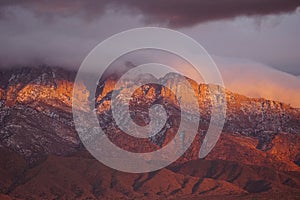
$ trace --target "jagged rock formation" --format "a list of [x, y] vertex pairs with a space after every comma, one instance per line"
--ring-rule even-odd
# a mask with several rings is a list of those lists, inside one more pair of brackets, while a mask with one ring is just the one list
[[[192, 80], [188, 79], [196, 95], [201, 116], [198, 133], [193, 144], [179, 160], [168, 168], [154, 173], [135, 175], [117, 172], [103, 166], [87, 155], [75, 130], [72, 115], [72, 93], [75, 74], [58, 68], [42, 67], [44, 68], [24, 68], [8, 70], [0, 72], [0, 175], [0, 192], [4, 194], [0, 198], [38, 198], [49, 199], [58, 198], [67, 199], [74, 198], [83, 199], [87, 198], [94, 199], [101, 198], [105, 199], [122, 198], [129, 199], [177, 198], [188, 199], [222, 194], [227, 195], [251, 195], [255, 193], [272, 195], [276, 192], [283, 193], [292, 199], [299, 194], [300, 182], [299, 173], [286, 171], [300, 171], [300, 110], [279, 102], [264, 99], [250, 98], [225, 90], [225, 99], [210, 97], [209, 86], [220, 92], [224, 89], [217, 86], [199, 85]], [[172, 140], [177, 131], [180, 120], [180, 108], [178, 96], [183, 95], [188, 96], [187, 90], [178, 87], [176, 74], [169, 74], [158, 81], [167, 85], [170, 89], [154, 84], [146, 84], [136, 90], [129, 101], [130, 113], [133, 121], [140, 125], [149, 124], [149, 108], [156, 103], [162, 104], [166, 110], [168, 118], [164, 127], [158, 134], [147, 139], [136, 139], [123, 133], [115, 124], [111, 112], [111, 97], [113, 90], [117, 89], [117, 97], [121, 103], [125, 101], [121, 94], [139, 79], [122, 83], [123, 88], [114, 88], [119, 76], [113, 75], [99, 82], [95, 100], [96, 110], [99, 117], [99, 123], [111, 140], [125, 149], [135, 152], [147, 152], [160, 148]], [[226, 120], [222, 136], [213, 150], [204, 160], [198, 160], [198, 152], [210, 121], [212, 101], [227, 101]], [[80, 86], [82, 93], [78, 100], [90, 98], [90, 92], [86, 89], [83, 81]], [[153, 76], [145, 75], [144, 79], [155, 80]], [[82, 112], [88, 109], [88, 105], [81, 105]], [[186, 108], [192, 113], [195, 105]], [[65, 188], [64, 180], [68, 182]], [[89, 174], [86, 178], [81, 175]], [[277, 176], [272, 177], [271, 172]], [[38, 188], [33, 190], [27, 188]]]
[[[201, 133], [205, 134], [211, 118], [211, 107], [212, 101], [226, 101], [227, 106], [226, 113], [226, 121], [223, 131], [227, 133], [236, 133], [241, 135], [258, 139], [257, 149], [268, 150], [271, 141], [275, 135], [283, 132], [288, 133], [295, 134], [300, 132], [300, 119], [299, 110], [280, 102], [258, 98], [248, 98], [244, 96], [233, 93], [225, 89], [225, 100], [220, 97], [216, 100], [210, 94], [209, 86], [215, 90], [222, 90], [222, 88], [216, 86], [212, 87], [207, 85], [202, 84], [198, 85], [195, 81], [188, 79], [189, 82], [194, 90], [199, 105], [201, 120], [199, 125]], [[170, 89], [153, 84], [144, 85], [133, 93], [131, 103], [136, 110], [132, 110], [131, 115], [133, 119], [140, 119], [145, 120], [144, 124], [149, 122], [148, 113], [148, 108], [155, 103], [160, 103], [164, 105], [169, 116], [170, 116], [165, 127], [174, 128], [174, 124], [178, 124], [180, 113], [177, 96], [188, 96], [186, 89], [179, 88], [178, 83], [178, 78], [176, 74], [169, 74], [157, 82], [166, 84]], [[112, 78], [108, 81], [104, 81], [100, 84], [101, 88], [98, 92], [99, 96], [97, 100], [97, 109], [100, 116], [99, 120], [104, 120], [103, 125], [112, 124], [113, 119], [110, 111], [111, 95], [117, 80]], [[122, 94], [126, 92], [126, 88], [131, 86], [135, 82], [124, 82], [122, 88], [117, 88], [119, 95], [116, 97], [122, 99]], [[156, 141], [157, 144], [168, 143], [163, 141]], [[189, 110], [193, 111], [193, 105]], [[176, 91], [174, 94], [171, 90]], [[136, 120], [137, 122], [142, 120]], [[162, 139], [166, 139], [164, 136]]]
[[[75, 73], [71, 73], [58, 68], [43, 67], [45, 68], [25, 68], [5, 71], [1, 73], [1, 88], [0, 92], [1, 102], [0, 118], [1, 126], [1, 143], [5, 146], [10, 146], [15, 149], [22, 149], [24, 155], [30, 157], [35, 151], [40, 152], [66, 154], [69, 148], [72, 149], [78, 146], [80, 142], [74, 129], [71, 112], [73, 83]], [[263, 150], [268, 150], [275, 135], [282, 132], [295, 134], [300, 132], [300, 114], [299, 110], [282, 103], [269, 100], [249, 98], [225, 90], [227, 107], [224, 133], [236, 133], [245, 136], [256, 138], [258, 142], [256, 148]], [[149, 123], [148, 108], [156, 102], [164, 105], [169, 116], [164, 129], [154, 139], [155, 144], [161, 146], [170, 140], [180, 120], [180, 108], [177, 97], [183, 95], [188, 97], [187, 90], [178, 86], [179, 77], [175, 74], [168, 74], [157, 82], [163, 83], [169, 87], [152, 84], [144, 85], [135, 91], [130, 102], [131, 108], [131, 115], [135, 122], [143, 125]], [[110, 104], [110, 98], [118, 77], [110, 76], [100, 83], [97, 91], [96, 106], [100, 122], [104, 129], [114, 132], [118, 132], [111, 115]], [[204, 135], [210, 120], [211, 98], [208, 86], [202, 84], [198, 85], [195, 81], [188, 79], [198, 100], [201, 117], [199, 132]], [[123, 99], [121, 93], [140, 80], [127, 80], [122, 83], [122, 88], [116, 88], [120, 95], [116, 95], [122, 104]], [[49, 144], [66, 142], [62, 152], [56, 148], [52, 149]], [[34, 145], [29, 149], [22, 144], [23, 138], [29, 138]], [[88, 98], [89, 92], [82, 83], [82, 98]], [[143, 79], [153, 80], [156, 78], [146, 74]], [[44, 140], [39, 138], [51, 137], [50, 141]], [[218, 91], [221, 87], [213, 87]], [[191, 112], [195, 105], [191, 105]], [[226, 99], [218, 99], [219, 102]]]

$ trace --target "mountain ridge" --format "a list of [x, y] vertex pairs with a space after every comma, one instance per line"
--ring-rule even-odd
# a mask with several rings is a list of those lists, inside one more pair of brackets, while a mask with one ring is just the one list
[[[49, 68], [28, 68], [8, 71], [9, 78], [2, 71], [2, 76], [6, 76], [6, 82], [2, 79], [0, 94], [2, 113], [1, 118], [2, 122], [10, 108], [21, 108], [32, 109], [32, 112], [37, 112], [62, 122], [73, 127], [72, 116], [68, 116], [67, 120], [59, 117], [59, 112], [63, 117], [71, 113], [73, 85], [72, 79], [76, 78], [74, 74], [59, 68]], [[242, 95], [235, 94], [225, 89], [226, 102], [227, 104], [226, 117], [226, 121], [223, 132], [236, 133], [247, 136], [255, 137], [260, 135], [266, 137], [261, 137], [261, 144], [259, 145], [261, 149], [267, 148], [263, 140], [269, 141], [268, 136], [282, 132], [299, 133], [300, 131], [300, 114], [299, 110], [283, 103], [259, 98], [248, 98]], [[148, 114], [147, 108], [160, 98], [162, 102], [174, 110], [176, 116], [180, 114], [175, 110], [179, 108], [176, 97], [170, 89], [168, 92], [159, 86], [155, 85], [143, 85], [134, 92], [133, 96], [132, 105], [139, 108], [136, 112], [132, 112], [135, 117], [140, 118], [143, 124], [147, 120]], [[114, 75], [105, 79], [105, 81], [99, 84], [96, 96], [98, 96], [95, 101], [97, 113], [106, 119], [107, 117], [111, 118], [110, 107], [110, 96], [117, 81]], [[200, 128], [205, 132], [210, 120], [211, 101], [207, 85], [201, 84], [199, 85], [190, 79], [187, 79], [192, 86], [194, 90], [198, 92], [197, 96], [199, 104], [201, 119]], [[177, 86], [174, 75], [170, 74], [161, 79], [167, 83], [170, 88]], [[89, 98], [89, 93], [83, 83], [82, 88], [82, 98], [86, 99]], [[125, 83], [123, 89], [131, 85], [134, 83]], [[74, 141], [77, 139], [76, 133], [72, 136]], [[141, 106], [137, 105], [138, 101], [142, 102]]]
[[[165, 199], [211, 197], [221, 195], [235, 196], [239, 199], [245, 197], [245, 199], [270, 195], [276, 199], [276, 192], [287, 195], [291, 199], [300, 194], [300, 149], [299, 145], [300, 139], [300, 114], [299, 110], [283, 103], [263, 99], [251, 98], [225, 91], [227, 105], [226, 120], [223, 132], [215, 147], [205, 159], [198, 160], [198, 152], [209, 123], [211, 103], [208, 97], [208, 89], [206, 85], [197, 85], [191, 80], [192, 86], [196, 91], [200, 91], [198, 96], [201, 118], [198, 131], [194, 141], [182, 157], [168, 167], [153, 173], [146, 173], [138, 175], [123, 173], [107, 168], [91, 157], [80, 141], [74, 126], [72, 111], [72, 95], [73, 83], [76, 73], [57, 68], [27, 68], [0, 72], [0, 178], [0, 192], [6, 194], [5, 198], [45, 198], [51, 199], [55, 198], [68, 199], [72, 198], [109, 199], [119, 198], [130, 199]], [[154, 150], [168, 144], [176, 133], [180, 118], [180, 107], [177, 103], [176, 95], [154, 84], [147, 84], [135, 90], [130, 101], [130, 113], [132, 118], [137, 124], [144, 125], [149, 123], [148, 108], [155, 103], [161, 103], [167, 111], [168, 117], [166, 124], [162, 130], [154, 137], [143, 140], [135, 140], [120, 131], [113, 121], [110, 105], [110, 99], [118, 76], [113, 75], [100, 81], [96, 93], [95, 104], [100, 126], [105, 130], [111, 141], [129, 151], [140, 152]], [[176, 87], [176, 83], [170, 74], [168, 78], [163, 79], [172, 87]], [[89, 99], [90, 94], [82, 84], [82, 93], [81, 98]], [[275, 174], [277, 178], [273, 179], [268, 170]], [[123, 89], [119, 89], [116, 94], [120, 95]], [[11, 168], [7, 176], [7, 171], [11, 165], [16, 167]], [[83, 177], [84, 172], [91, 175]], [[96, 168], [88, 167], [89, 163]], [[81, 167], [87, 170], [81, 172]], [[48, 184], [46, 180], [51, 180]], [[133, 180], [128, 182], [123, 180]]]

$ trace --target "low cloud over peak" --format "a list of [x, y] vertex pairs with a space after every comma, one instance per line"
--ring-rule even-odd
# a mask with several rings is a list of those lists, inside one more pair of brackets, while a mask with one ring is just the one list
[[[242, 62], [225, 63], [221, 62], [220, 67], [223, 73], [224, 79], [228, 88], [236, 92], [255, 97], [264, 97], [290, 103], [294, 106], [300, 107], [299, 96], [299, 77], [294, 76], [300, 73], [299, 64], [300, 60], [298, 54], [300, 46], [300, 14], [299, 10], [300, 0], [168, 0], [87, 0], [83, 1], [79, 0], [69, 1], [59, 0], [45, 1], [33, 0], [21, 1], [12, 0], [0, 2], [0, 69], [15, 66], [49, 65], [54, 66], [60, 66], [74, 70], [78, 69], [82, 61], [95, 46], [112, 35], [132, 28], [141, 27], [149, 24], [173, 27], [190, 36], [206, 48], [209, 53], [223, 57], [243, 58], [256, 61], [278, 69], [277, 71], [259, 64], [249, 64]], [[257, 16], [266, 16], [260, 20], [259, 30], [256, 26]], [[181, 64], [181, 69], [186, 70]], [[292, 73], [287, 74], [281, 71]]]

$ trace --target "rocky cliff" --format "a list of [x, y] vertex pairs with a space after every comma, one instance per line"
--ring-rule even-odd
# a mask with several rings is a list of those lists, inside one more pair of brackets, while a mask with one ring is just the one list
[[[198, 101], [198, 105], [191, 105], [187, 108], [192, 114], [194, 106], [199, 106], [201, 116], [199, 124], [198, 134], [187, 152], [175, 163], [168, 168], [158, 172], [135, 176], [117, 172], [106, 168], [90, 157], [83, 147], [75, 130], [72, 115], [72, 95], [75, 73], [58, 68], [44, 67], [42, 68], [25, 68], [5, 70], [0, 73], [0, 125], [1, 171], [0, 192], [7, 194], [4, 198], [59, 198], [116, 198], [115, 194], [125, 198], [162, 198], [166, 197], [195, 198], [199, 196], [227, 194], [238, 195], [277, 191], [287, 193], [292, 197], [299, 193], [300, 183], [298, 175], [292, 176], [289, 171], [300, 171], [300, 114], [299, 110], [283, 103], [265, 99], [251, 98], [236, 94], [218, 86], [199, 84], [192, 80], [187, 79], [191, 86]], [[186, 89], [178, 86], [178, 74], [169, 74], [157, 81], [169, 87], [165, 87], [155, 84], [146, 84], [135, 90], [129, 102], [130, 114], [133, 121], [140, 125], [145, 125], [149, 123], [149, 108], [154, 104], [162, 104], [167, 112], [167, 120], [162, 130], [155, 136], [144, 139], [135, 139], [125, 134], [115, 125], [111, 110], [111, 96], [114, 89], [118, 99], [123, 102], [122, 93], [138, 80], [123, 82], [121, 88], [114, 88], [119, 76], [114, 75], [108, 76], [99, 82], [96, 94], [95, 103], [100, 125], [112, 141], [123, 148], [135, 152], [145, 152], [160, 148], [172, 140], [177, 131], [180, 120], [180, 106], [178, 96], [190, 96]], [[210, 122], [211, 110], [213, 101], [227, 101], [226, 120], [222, 135], [213, 151], [203, 160], [198, 160], [198, 152]], [[225, 98], [219, 98], [211, 97], [209, 88], [225, 92]], [[83, 81], [80, 85], [82, 93], [79, 98], [87, 99], [91, 96]], [[63, 179], [59, 178], [66, 173], [66, 179], [70, 179], [67, 188], [63, 190]], [[81, 173], [90, 173], [89, 177], [81, 177]], [[276, 175], [277, 179], [268, 174], [268, 170]], [[156, 79], [148, 75], [145, 75], [147, 79]], [[86, 167], [85, 171], [79, 171], [81, 167]], [[34, 191], [27, 188], [38, 187]], [[82, 110], [85, 111], [86, 105], [82, 105]], [[45, 180], [52, 180], [48, 185]], [[104, 172], [96, 173], [97, 169]], [[95, 169], [87, 166], [91, 164]]]

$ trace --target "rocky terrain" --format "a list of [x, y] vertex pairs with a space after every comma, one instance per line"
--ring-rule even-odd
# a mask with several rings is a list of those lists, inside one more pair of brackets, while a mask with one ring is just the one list
[[[259, 98], [250, 98], [225, 90], [225, 98], [212, 99], [209, 94], [209, 86], [187, 79], [193, 88], [199, 105], [201, 118], [197, 135], [193, 143], [182, 157], [166, 168], [151, 173], [133, 174], [119, 172], [103, 165], [89, 155], [80, 141], [74, 126], [72, 115], [72, 100], [73, 82], [76, 74], [62, 69], [49, 67], [33, 68], [29, 67], [2, 71], [0, 77], [0, 199], [194, 199], [202, 198], [213, 199], [271, 199], [300, 199], [300, 110], [279, 102]], [[163, 105], [167, 112], [168, 117], [164, 128], [155, 136], [144, 139], [135, 139], [125, 134], [116, 126], [111, 113], [111, 96], [119, 76], [113, 74], [99, 81], [95, 102], [100, 125], [105, 130], [108, 137], [116, 144], [127, 150], [135, 152], [148, 152], [166, 146], [177, 131], [180, 120], [180, 111], [177, 96], [184, 95], [186, 91], [177, 87], [178, 76], [170, 73], [160, 80], [175, 92], [155, 84], [144, 85], [135, 91], [130, 102], [130, 115], [137, 124], [144, 125], [149, 123], [148, 111], [150, 106], [158, 103]], [[199, 150], [210, 121], [212, 101], [226, 101], [227, 105], [225, 125], [220, 139], [214, 149], [203, 159], [198, 159]], [[120, 94], [138, 80], [123, 82], [122, 88], [116, 88], [121, 104], [123, 100]], [[89, 92], [82, 81], [82, 94], [80, 98], [89, 98]], [[213, 85], [214, 90], [224, 89]], [[147, 79], [155, 79], [147, 74]]]

